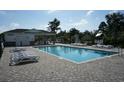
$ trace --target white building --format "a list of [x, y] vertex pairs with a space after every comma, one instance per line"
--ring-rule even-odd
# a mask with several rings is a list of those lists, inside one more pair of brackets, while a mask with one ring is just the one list
[[4, 44], [7, 46], [24, 46], [33, 45], [38, 42], [36, 42], [37, 40], [38, 35], [41, 39], [42, 37], [42, 44], [46, 44], [46, 43], [49, 39], [51, 36], [55, 35], [55, 33], [50, 32], [43, 30], [29, 29], [16, 29], [12, 30], [9, 31], [5, 32], [4, 33]]

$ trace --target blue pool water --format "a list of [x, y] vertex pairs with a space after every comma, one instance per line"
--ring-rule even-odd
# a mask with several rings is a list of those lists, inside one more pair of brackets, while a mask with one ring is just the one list
[[86, 62], [86, 61], [94, 59], [103, 57], [108, 56], [114, 54], [114, 52], [109, 52], [97, 50], [88, 49], [84, 48], [79, 48], [64, 46], [47, 46], [39, 48], [41, 50], [47, 52], [51, 54], [53, 54], [62, 58], [64, 58], [72, 61], [78, 63]]

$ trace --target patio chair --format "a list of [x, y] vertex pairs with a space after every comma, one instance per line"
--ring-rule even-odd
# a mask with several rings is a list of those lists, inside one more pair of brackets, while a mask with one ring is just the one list
[[92, 45], [92, 47], [96, 48], [98, 46], [96, 45]]
[[15, 49], [11, 49], [10, 52], [10, 53], [22, 51], [23, 51], [27, 50], [23, 48], [13, 48]]
[[11, 66], [16, 65], [21, 63], [34, 62], [38, 62], [39, 58], [39, 56], [35, 55], [36, 54], [31, 51], [21, 51], [19, 52], [15, 52], [11, 54], [10, 61], [9, 65]]
[[103, 45], [103, 49], [104, 48], [110, 49], [114, 47], [111, 45]]
[[96, 47], [99, 48], [103, 48], [103, 45], [97, 44]]

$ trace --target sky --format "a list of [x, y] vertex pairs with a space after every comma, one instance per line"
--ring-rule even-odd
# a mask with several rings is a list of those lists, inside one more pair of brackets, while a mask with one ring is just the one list
[[[81, 31], [82, 32], [86, 30], [92, 31], [98, 29], [100, 22], [105, 21], [105, 15], [115, 12], [119, 12], [116, 10], [117, 11], [113, 10], [80, 10], [0, 10], [0, 32], [2, 32], [14, 29], [22, 28], [27, 29], [31, 29], [35, 28], [36, 29], [40, 29], [47, 30], [48, 24], [50, 20], [51, 22], [54, 18], [58, 18], [56, 19], [60, 20], [60, 26], [62, 30], [70, 31], [69, 30], [69, 29], [74, 27]], [[120, 11], [120, 12], [124, 12], [124, 11]]]

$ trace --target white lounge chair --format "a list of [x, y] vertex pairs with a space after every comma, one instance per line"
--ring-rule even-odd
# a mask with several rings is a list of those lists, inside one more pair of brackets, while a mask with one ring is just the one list
[[104, 48], [110, 49], [114, 47], [111, 45], [103, 45], [103, 49]]
[[99, 44], [95, 45], [91, 45], [94, 47], [99, 48], [103, 48], [110, 49], [114, 47], [111, 45], [102, 45]]
[[103, 45], [97, 44], [96, 47], [99, 48], [103, 48]]
[[14, 52], [11, 54], [10, 61], [10, 65], [9, 63], [10, 66], [15, 65], [22, 63], [31, 62], [37, 62], [39, 58], [39, 56], [35, 55], [36, 54], [31, 51], [21, 51], [19, 52]]
[[88, 44], [84, 43], [72, 43], [72, 45], [79, 46], [86, 46]]
[[23, 48], [13, 48], [15, 49], [11, 49], [10, 52], [10, 53], [22, 51], [23, 51], [27, 50]]
[[96, 48], [96, 45], [92, 45], [92, 47]]

